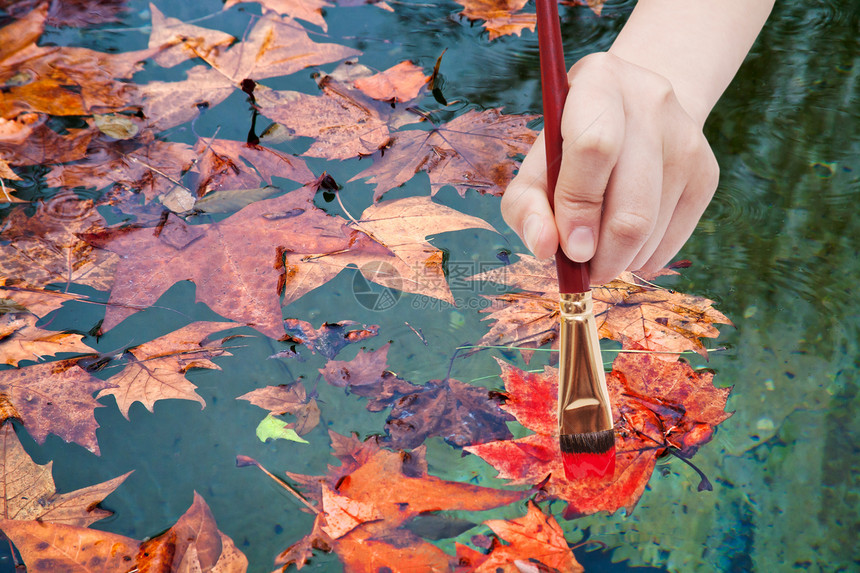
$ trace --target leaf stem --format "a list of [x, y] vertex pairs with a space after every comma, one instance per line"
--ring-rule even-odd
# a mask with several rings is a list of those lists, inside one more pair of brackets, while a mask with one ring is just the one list
[[313, 513], [318, 514], [322, 511], [313, 505], [303, 496], [282, 479], [274, 475], [256, 460], [247, 456], [240, 455], [236, 458], [238, 467], [244, 467], [248, 465], [253, 465], [257, 467], [277, 484], [286, 490], [297, 499], [310, 509]]

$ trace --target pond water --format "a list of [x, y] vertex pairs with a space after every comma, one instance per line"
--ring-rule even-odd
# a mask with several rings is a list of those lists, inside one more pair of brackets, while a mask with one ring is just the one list
[[[860, 278], [860, 221], [855, 210], [860, 191], [860, 5], [854, 0], [785, 0], [779, 3], [738, 77], [713, 112], [705, 129], [722, 167], [719, 191], [680, 257], [694, 264], [668, 283], [678, 291], [709, 297], [734, 323], [714, 342], [709, 364], [718, 386], [734, 386], [728, 408], [735, 413], [693, 460], [715, 486], [712, 492], [696, 492], [697, 474], [677, 460], [661, 461], [635, 511], [560, 521], [570, 542], [588, 538], [604, 545], [577, 548], [576, 554], [589, 571], [622, 571], [639, 567], [673, 571], [859, 571], [860, 567], [860, 420], [858, 415], [860, 308], [854, 291]], [[267, 359], [287, 346], [245, 328], [248, 337], [232, 340], [231, 356], [215, 359], [221, 370], [194, 370], [187, 374], [206, 403], [164, 399], [150, 412], [134, 403], [126, 420], [109, 397], [96, 412], [101, 457], [51, 435], [42, 446], [18, 428], [25, 450], [41, 465], [51, 460], [58, 491], [70, 491], [135, 471], [104, 503], [115, 515], [92, 526], [138, 539], [159, 534], [187, 510], [195, 490], [207, 500], [219, 526], [249, 559], [251, 571], [271, 571], [274, 556], [311, 530], [313, 519], [296, 501], [254, 468], [236, 468], [235, 455], [250, 455], [276, 473], [324, 474], [331, 458], [327, 430], [364, 436], [381, 432], [388, 412], [368, 413], [363, 400], [317, 380], [325, 359], [301, 349], [301, 359]], [[502, 108], [511, 115], [540, 112], [536, 35], [531, 33], [489, 41], [481, 27], [457, 16], [460, 6], [450, 2], [392, 2], [393, 12], [370, 5], [326, 9], [327, 33], [315, 29], [314, 40], [337, 42], [363, 51], [358, 61], [379, 71], [409, 58], [429, 72], [442, 52], [443, 94], [451, 105], [436, 117], [446, 121], [472, 108]], [[389, 369], [414, 383], [452, 377], [498, 389], [498, 370], [490, 350], [453, 360], [458, 345], [475, 341], [486, 332], [479, 285], [464, 284], [453, 291], [458, 308], [405, 293], [385, 312], [365, 308], [353, 295], [355, 270], [348, 270], [284, 308], [284, 316], [319, 324], [347, 320], [379, 325], [379, 337], [362, 342], [374, 350], [390, 340]], [[526, 251], [499, 216], [499, 199], [443, 188], [435, 200], [488, 221], [501, 232], [472, 231], [434, 237], [432, 243], [445, 251], [448, 269], [500, 265], [499, 253]], [[300, 442], [258, 441], [254, 430], [266, 412], [234, 398], [258, 387], [299, 381], [319, 393], [323, 422]], [[87, 335], [85, 342], [100, 352], [111, 352], [161, 336], [193, 321], [222, 319], [195, 298], [194, 284], [180, 281], [146, 310], [132, 316], [99, 338]], [[122, 52], [146, 47], [151, 13], [146, 2], [132, 1], [119, 23], [89, 30], [50, 29], [42, 41]], [[562, 9], [567, 62], [609, 46], [634, 4], [613, 2], [598, 17], [583, 6]], [[169, 140], [193, 143], [198, 135], [244, 140], [250, 122], [245, 94], [236, 93], [193, 123], [164, 134]], [[258, 7], [249, 3], [222, 13], [220, 1], [155, 2], [164, 14], [242, 37]], [[502, 488], [489, 465], [434, 438], [427, 441], [429, 473], [448, 479]], [[348, 212], [359, 213], [372, 203], [372, 189], [364, 180], [347, 184], [370, 160], [307, 160], [315, 175], [325, 170], [345, 186], [340, 195]], [[104, 306], [72, 302], [50, 316], [50, 328], [88, 332], [103, 318]], [[9, 184], [23, 200], [47, 199], [57, 192], [44, 184], [43, 170], [31, 169], [23, 181]], [[269, 87], [315, 93], [314, 68], [262, 82]], [[428, 176], [420, 174], [385, 199], [428, 194]], [[179, 79], [183, 72], [149, 66], [134, 80]], [[317, 553], [307, 570], [342, 571], [336, 556]], [[282, 152], [301, 154], [311, 142], [302, 138], [273, 145]], [[487, 529], [479, 527], [439, 542], [446, 549]], [[71, 290], [105, 303], [109, 293], [74, 285]], [[479, 519], [521, 516], [521, 506], [489, 512]], [[355, 357], [359, 344], [344, 349], [339, 360]], [[317, 205], [343, 216], [336, 202]], [[4, 555], [0, 571], [13, 571], [10, 558]], [[284, 179], [275, 183], [287, 190], [297, 186]], [[546, 362], [540, 353], [530, 367]], [[504, 357], [522, 365], [516, 353]], [[0, 203], [0, 218], [11, 210]]]

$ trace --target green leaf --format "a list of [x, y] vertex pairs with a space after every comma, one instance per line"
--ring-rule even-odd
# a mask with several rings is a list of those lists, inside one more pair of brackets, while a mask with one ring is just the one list
[[259, 423], [256, 429], [256, 435], [260, 441], [265, 442], [269, 439], [284, 439], [307, 444], [308, 442], [299, 436], [294, 429], [287, 427], [284, 422], [272, 414], [269, 414]]

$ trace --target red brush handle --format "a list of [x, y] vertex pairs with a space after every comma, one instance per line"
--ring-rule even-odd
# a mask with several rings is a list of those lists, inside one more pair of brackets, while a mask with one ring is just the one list
[[[565, 65], [558, 13], [557, 0], [536, 0], [538, 33], [544, 118], [544, 134], [546, 146], [547, 166], [547, 193], [550, 205], [554, 206], [554, 195], [561, 163], [563, 144], [561, 129], [562, 112], [569, 88]], [[555, 257], [559, 282], [560, 293], [579, 293], [586, 292], [590, 289], [588, 268], [587, 263], [580, 263], [570, 260], [559, 247]]]

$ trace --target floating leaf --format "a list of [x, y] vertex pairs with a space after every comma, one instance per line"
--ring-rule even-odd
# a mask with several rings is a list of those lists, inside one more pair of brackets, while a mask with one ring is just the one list
[[96, 521], [112, 515], [112, 512], [99, 508], [98, 504], [124, 482], [131, 472], [102, 483], [63, 494], [57, 494], [52, 474], [52, 462], [42, 465], [36, 464], [25, 451], [15, 433], [12, 423], [6, 420], [0, 430], [0, 472], [4, 486], [0, 502], [0, 514], [4, 520], [31, 520], [85, 527]]
[[546, 480], [542, 487], [550, 495], [568, 502], [566, 515], [571, 516], [606, 511], [613, 512], [622, 507], [630, 512], [640, 498], [651, 475], [657, 458], [672, 447], [687, 458], [712, 437], [713, 427], [729, 417], [724, 408], [730, 389], [719, 389], [712, 386], [713, 372], [693, 370], [685, 361], [668, 362], [646, 354], [621, 355], [617, 358], [607, 380], [613, 405], [617, 456], [614, 476], [608, 481], [597, 477], [569, 482], [565, 477], [558, 442], [556, 405], [557, 401], [557, 369], [546, 366], [543, 373], [528, 373], [500, 361], [507, 397], [504, 408], [535, 433], [516, 440], [491, 442], [464, 448], [486, 460], [499, 471], [499, 478], [510, 479], [512, 484], [538, 484]]
[[473, 110], [429, 131], [417, 130], [402, 131], [397, 133], [391, 146], [383, 155], [375, 156], [373, 165], [355, 176], [352, 180], [366, 178], [375, 185], [374, 200], [380, 199], [384, 193], [407, 182], [420, 170], [429, 174], [431, 194], [435, 195], [444, 185], [452, 185], [462, 197], [470, 188], [485, 194], [501, 195], [511, 180], [518, 163], [514, 158], [528, 152], [537, 134], [526, 125], [537, 116], [503, 115], [499, 110], [491, 109], [480, 112]]

